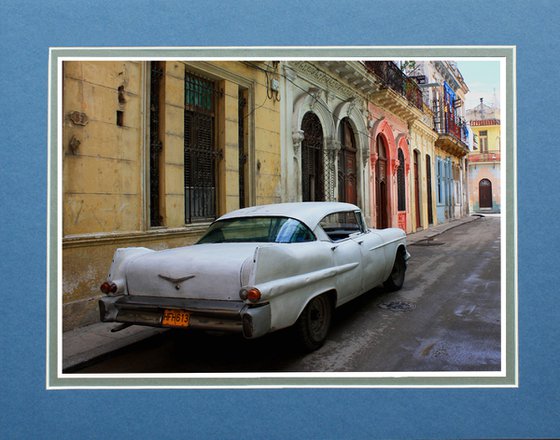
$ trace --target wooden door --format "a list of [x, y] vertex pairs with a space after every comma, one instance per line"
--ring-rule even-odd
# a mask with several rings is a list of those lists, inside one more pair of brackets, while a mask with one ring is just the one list
[[338, 154], [338, 183], [339, 201], [357, 204], [357, 184], [356, 171], [357, 167], [356, 160], [356, 146], [352, 128], [347, 118], [342, 120], [340, 128], [341, 148]]
[[377, 220], [376, 225], [377, 229], [388, 228], [387, 186], [387, 161], [384, 144], [382, 139], [378, 136], [377, 141], [377, 149], [378, 159], [376, 165], [376, 215]]
[[479, 208], [492, 208], [492, 184], [490, 180], [486, 179], [482, 179], [479, 183]]

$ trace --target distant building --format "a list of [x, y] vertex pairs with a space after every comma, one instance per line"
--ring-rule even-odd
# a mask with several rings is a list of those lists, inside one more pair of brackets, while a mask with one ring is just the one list
[[466, 120], [464, 101], [469, 89], [455, 62], [451, 61], [422, 61], [414, 63], [414, 70], [410, 73], [418, 82], [423, 91], [424, 103], [431, 108], [433, 119], [433, 131], [436, 135], [433, 151], [427, 151], [430, 157], [426, 156], [432, 163], [432, 170], [427, 170], [428, 175], [434, 181], [435, 189], [435, 207], [436, 225], [458, 218], [462, 217], [468, 213], [468, 195], [466, 178], [467, 172], [466, 159], [469, 152], [469, 132]]
[[495, 106], [489, 106], [481, 99], [479, 105], [467, 111], [467, 115], [473, 134], [474, 149], [468, 156], [469, 164], [469, 205], [471, 212], [487, 212], [498, 213], [501, 209], [501, 200], [500, 196], [501, 190], [500, 170], [501, 156], [501, 140], [500, 109]]

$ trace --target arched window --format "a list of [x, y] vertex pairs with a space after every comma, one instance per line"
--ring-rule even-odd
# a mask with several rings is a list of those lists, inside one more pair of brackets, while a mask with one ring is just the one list
[[321, 123], [318, 117], [313, 112], [309, 112], [304, 115], [301, 128], [304, 133], [304, 139], [302, 142], [301, 156], [302, 178], [302, 201], [325, 201], [324, 188], [323, 140], [323, 132]]
[[406, 200], [405, 177], [405, 161], [404, 154], [401, 148], [398, 148], [398, 154], [399, 166], [397, 171], [398, 199], [398, 211], [406, 211]]
[[341, 122], [339, 132], [341, 147], [338, 154], [338, 201], [345, 202], [357, 204], [356, 153], [356, 147], [354, 134], [350, 122], [348, 118], [344, 118]]

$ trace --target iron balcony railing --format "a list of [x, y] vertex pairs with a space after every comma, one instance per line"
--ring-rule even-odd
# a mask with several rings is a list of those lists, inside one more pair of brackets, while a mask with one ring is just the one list
[[364, 63], [367, 69], [379, 77], [386, 86], [398, 93], [408, 100], [412, 105], [421, 110], [423, 109], [423, 97], [422, 92], [415, 80], [403, 73], [396, 64], [390, 61], [365, 61]]
[[468, 132], [466, 122], [461, 118], [452, 112], [450, 111], [446, 111], [443, 103], [437, 100], [434, 100], [433, 110], [434, 116], [434, 127], [437, 133], [441, 135], [450, 135], [466, 144], [468, 143]]

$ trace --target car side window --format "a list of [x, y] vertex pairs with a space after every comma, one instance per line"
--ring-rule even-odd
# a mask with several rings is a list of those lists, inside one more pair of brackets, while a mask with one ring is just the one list
[[345, 211], [343, 212], [339, 212], [327, 215], [320, 223], [321, 227], [332, 241], [339, 241], [347, 238], [352, 234], [364, 232], [362, 222], [359, 216], [353, 211]]

